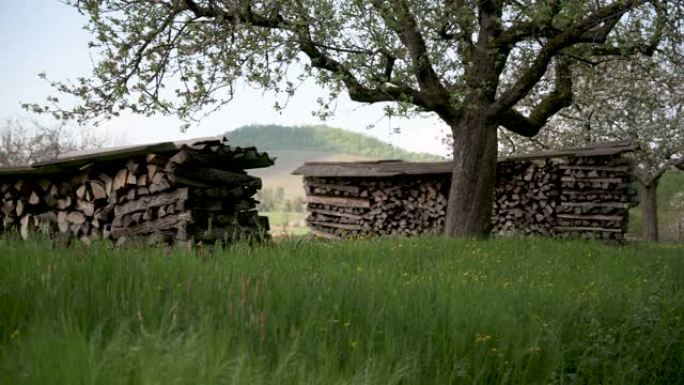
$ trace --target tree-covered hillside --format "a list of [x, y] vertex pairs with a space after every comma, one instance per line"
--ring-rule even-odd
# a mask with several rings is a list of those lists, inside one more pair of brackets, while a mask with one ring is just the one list
[[315, 150], [366, 157], [377, 159], [400, 159], [414, 161], [435, 161], [444, 160], [444, 158], [431, 154], [413, 153], [388, 144], [369, 136], [326, 126], [292, 126], [270, 125], [249, 125], [230, 131], [225, 134], [233, 144], [244, 146], [256, 146], [261, 150], [269, 151], [278, 150]]
[[[272, 210], [276, 207], [287, 206], [287, 200], [299, 200], [304, 197], [302, 177], [298, 175], [292, 175], [293, 171], [304, 163], [327, 161], [338, 162], [361, 161], [387, 159], [400, 159], [408, 161], [439, 161], [445, 159], [435, 155], [414, 153], [398, 148], [366, 135], [325, 126], [248, 125], [224, 134], [234, 146], [255, 146], [261, 151], [266, 151], [271, 156], [277, 158], [274, 166], [262, 169], [250, 170], [250, 174], [262, 178], [264, 188], [258, 199]], [[281, 201], [266, 205], [269, 196], [282, 196]]]

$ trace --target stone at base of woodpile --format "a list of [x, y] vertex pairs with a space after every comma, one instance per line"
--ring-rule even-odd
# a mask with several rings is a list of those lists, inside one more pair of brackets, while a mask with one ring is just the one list
[[69, 235], [86, 243], [96, 239], [110, 239], [119, 244], [134, 238], [146, 239], [150, 242], [220, 242], [227, 243], [236, 239], [263, 239], [268, 237], [268, 220], [258, 215], [254, 196], [261, 187], [261, 180], [246, 173], [243, 168], [263, 167], [273, 165], [273, 160], [252, 148], [234, 148], [219, 139], [196, 142], [165, 153], [135, 155], [123, 161], [95, 162], [79, 169], [38, 175], [30, 173], [11, 178], [0, 175], [0, 217], [3, 231], [17, 229], [24, 238], [37, 231], [53, 234]]

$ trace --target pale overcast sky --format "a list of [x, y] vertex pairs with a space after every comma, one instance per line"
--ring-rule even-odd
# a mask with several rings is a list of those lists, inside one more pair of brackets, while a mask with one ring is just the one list
[[[0, 119], [32, 117], [20, 107], [20, 102], [43, 102], [47, 96], [55, 94], [48, 84], [36, 76], [41, 72], [46, 72], [49, 78], [62, 80], [90, 74], [92, 63], [87, 44], [90, 35], [81, 28], [85, 23], [85, 18], [58, 0], [2, 0], [3, 6], [0, 16], [0, 67]], [[204, 136], [217, 135], [247, 124], [274, 124], [297, 125], [323, 123], [311, 115], [318, 96], [324, 94], [322, 90], [312, 84], [303, 86], [282, 114], [272, 110], [275, 98], [244, 86], [239, 88], [232, 103], [182, 134], [179, 130], [180, 124], [177, 120], [160, 116], [149, 118], [132, 115], [124, 116], [102, 125], [101, 130], [114, 139], [132, 144]], [[401, 120], [394, 118], [390, 123], [383, 115], [381, 106], [369, 106], [351, 102], [346, 95], [339, 100], [336, 116], [327, 121], [328, 125], [368, 134], [409, 150], [445, 155], [448, 151], [441, 141], [448, 128], [437, 118]], [[401, 127], [401, 134], [390, 133], [390, 127]], [[376, 128], [369, 130], [365, 128], [372, 123], [376, 123]]]

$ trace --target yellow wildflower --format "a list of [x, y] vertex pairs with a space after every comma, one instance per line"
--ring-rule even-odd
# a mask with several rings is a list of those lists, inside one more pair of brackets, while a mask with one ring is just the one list
[[486, 342], [490, 340], [492, 338], [491, 335], [477, 333], [476, 336], [476, 342]]

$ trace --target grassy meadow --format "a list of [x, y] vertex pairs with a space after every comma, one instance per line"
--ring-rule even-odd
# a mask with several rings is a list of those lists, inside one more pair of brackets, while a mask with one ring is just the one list
[[331, 243], [287, 239], [270, 246], [168, 251], [152, 248], [111, 249], [104, 245], [53, 250], [48, 241], [28, 242], [0, 238], [0, 384], [642, 384], [684, 384], [684, 247], [640, 244], [618, 247], [589, 243], [540, 240], [459, 241], [435, 238], [368, 240]]

